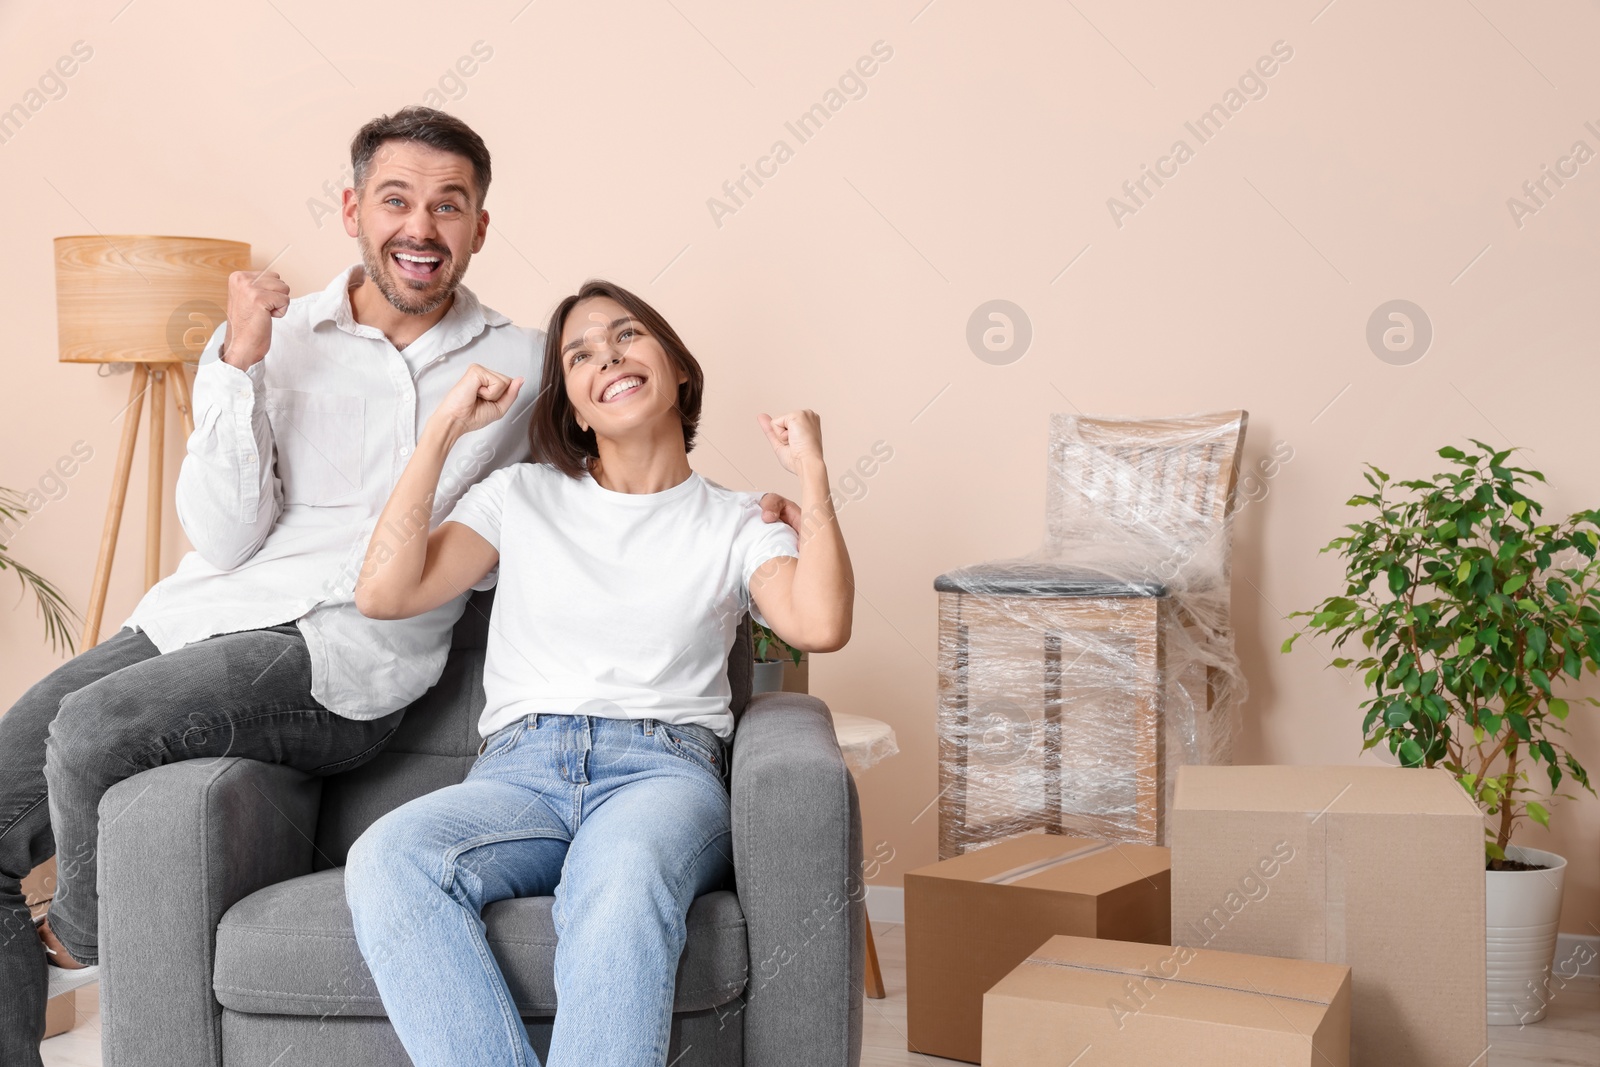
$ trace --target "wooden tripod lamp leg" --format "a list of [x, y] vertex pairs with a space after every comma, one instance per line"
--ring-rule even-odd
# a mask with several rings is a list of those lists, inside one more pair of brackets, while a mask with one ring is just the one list
[[195, 427], [192, 403], [192, 396], [185, 365], [181, 363], [168, 364], [176, 405], [183, 422], [185, 439], [192, 435]]
[[148, 466], [146, 533], [145, 590], [149, 590], [160, 578], [160, 566], [162, 513], [164, 489], [164, 451], [166, 406], [165, 399], [165, 384], [170, 372], [170, 366], [156, 366], [150, 373], [148, 401], [151, 417], [147, 438]]
[[148, 375], [148, 367], [141, 363], [134, 365], [131, 375], [129, 402], [124, 411], [124, 423], [112, 488], [91, 590], [79, 652], [86, 650], [97, 644], [121, 519], [125, 501]]

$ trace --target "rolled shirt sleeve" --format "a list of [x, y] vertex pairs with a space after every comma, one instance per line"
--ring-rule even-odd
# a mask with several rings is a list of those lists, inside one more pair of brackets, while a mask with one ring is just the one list
[[280, 512], [281, 496], [274, 471], [274, 443], [265, 405], [262, 361], [244, 372], [222, 361], [218, 355], [226, 327], [225, 323], [215, 331], [202, 356], [193, 387], [195, 429], [187, 441], [187, 457], [180, 469], [174, 497], [181, 526], [197, 552], [211, 564], [225, 570], [237, 567], [252, 557], [267, 538]]

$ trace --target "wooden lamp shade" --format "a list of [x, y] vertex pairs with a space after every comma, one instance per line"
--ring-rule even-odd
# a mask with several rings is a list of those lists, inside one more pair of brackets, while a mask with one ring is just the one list
[[81, 644], [84, 650], [97, 644], [143, 409], [148, 408], [148, 490], [144, 584], [147, 589], [159, 579], [164, 485], [166, 390], [170, 383], [185, 435], [194, 432], [190, 387], [186, 367], [197, 362], [216, 327], [225, 321], [229, 274], [250, 268], [250, 247], [247, 243], [200, 238], [161, 236], [64, 236], [55, 239], [59, 353], [61, 363], [131, 363], [129, 399], [121, 414], [121, 440]]
[[250, 245], [236, 241], [166, 236], [89, 235], [57, 237], [55, 247], [60, 362], [78, 363], [136, 363], [159, 364], [197, 361], [212, 332], [225, 318], [229, 273], [250, 268]]

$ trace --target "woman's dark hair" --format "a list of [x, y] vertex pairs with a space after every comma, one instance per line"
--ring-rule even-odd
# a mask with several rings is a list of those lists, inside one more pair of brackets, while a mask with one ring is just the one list
[[489, 151], [480, 136], [461, 120], [445, 112], [418, 105], [404, 107], [392, 115], [381, 116], [367, 123], [356, 134], [351, 143], [351, 159], [354, 187], [359, 192], [365, 185], [372, 161], [381, 145], [389, 141], [413, 142], [464, 157], [472, 166], [477, 187], [477, 206], [482, 208], [491, 179], [491, 163]]
[[532, 412], [529, 435], [533, 461], [547, 463], [571, 477], [582, 477], [598, 454], [594, 432], [580, 427], [567, 394], [561, 350], [566, 319], [578, 302], [602, 296], [616, 302], [643, 326], [646, 332], [655, 337], [677, 368], [687, 376], [687, 381], [679, 385], [676, 406], [681, 418], [686, 452], [693, 450], [702, 403], [705, 376], [699, 364], [671, 325], [647, 302], [635, 294], [611, 282], [591, 278], [576, 293], [564, 299], [554, 308], [548, 325], [539, 393]]

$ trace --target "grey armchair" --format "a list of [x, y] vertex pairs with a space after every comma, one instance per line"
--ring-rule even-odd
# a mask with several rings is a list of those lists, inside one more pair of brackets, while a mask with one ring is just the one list
[[[379, 816], [411, 798], [463, 779], [475, 756], [490, 595], [479, 593], [456, 626], [448, 665], [437, 685], [412, 706], [385, 753], [357, 770], [322, 780], [278, 765], [236, 758], [180, 762], [143, 773], [118, 785], [103, 799], [99, 857], [103, 1048], [106, 1067], [260, 1067], [408, 1065], [356, 946], [344, 897], [342, 863], [352, 842]], [[670, 1060], [677, 1067], [805, 1065], [855, 1067], [860, 1061], [864, 927], [859, 803], [822, 701], [794, 694], [751, 695], [748, 625], [729, 659], [738, 725], [731, 759], [735, 885], [698, 897], [688, 915], [689, 937], [678, 971]], [[490, 941], [541, 1057], [547, 1050], [554, 1013], [552, 897], [503, 900], [484, 911]]]

